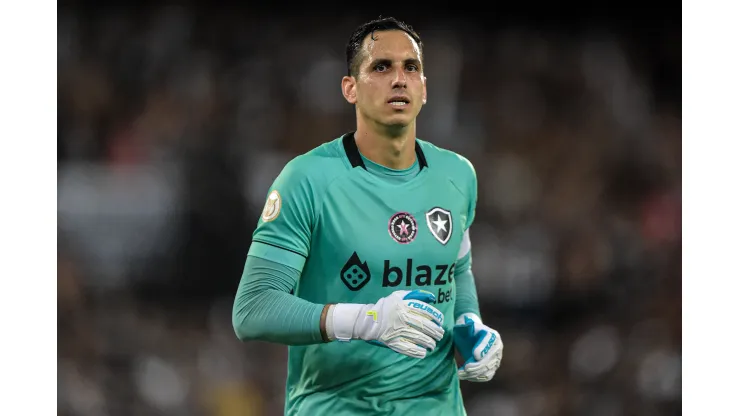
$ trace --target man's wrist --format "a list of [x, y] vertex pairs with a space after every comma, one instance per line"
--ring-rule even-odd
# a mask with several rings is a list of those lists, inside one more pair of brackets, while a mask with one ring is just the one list
[[333, 334], [331, 314], [334, 304], [326, 304], [323, 309], [321, 314], [320, 323], [320, 330], [323, 342], [331, 342], [332, 340], [330, 334]]

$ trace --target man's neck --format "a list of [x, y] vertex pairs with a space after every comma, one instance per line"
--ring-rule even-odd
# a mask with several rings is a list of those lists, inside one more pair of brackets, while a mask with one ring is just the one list
[[358, 148], [364, 157], [378, 164], [391, 169], [402, 170], [410, 168], [414, 163], [416, 159], [415, 146], [415, 125], [410, 125], [401, 131], [390, 134], [386, 132], [379, 132], [366, 126], [359, 125], [355, 134], [355, 141]]

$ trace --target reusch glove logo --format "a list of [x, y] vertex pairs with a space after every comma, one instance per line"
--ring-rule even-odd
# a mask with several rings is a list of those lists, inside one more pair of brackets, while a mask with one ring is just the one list
[[371, 274], [366, 262], [362, 262], [355, 251], [339, 273], [342, 280], [349, 289], [353, 291], [358, 291], [368, 283], [371, 277]]
[[436, 319], [438, 324], [441, 326], [444, 322], [444, 318], [441, 312], [435, 311], [435, 309], [426, 304], [421, 303], [416, 301], [411, 301], [406, 305], [413, 308], [422, 310], [428, 312]]
[[486, 356], [495, 342], [497, 338], [495, 334], [492, 334], [492, 335], [487, 344], [482, 351], [481, 356], [482, 357]]

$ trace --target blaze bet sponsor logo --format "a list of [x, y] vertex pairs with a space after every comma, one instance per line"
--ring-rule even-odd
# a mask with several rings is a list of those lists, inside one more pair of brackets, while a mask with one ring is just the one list
[[[406, 259], [404, 263], [396, 265], [389, 260], [384, 260], [380, 283], [382, 287], [397, 288], [424, 288], [434, 286], [446, 286], [454, 281], [455, 262], [450, 265], [444, 264], [436, 265], [414, 264], [413, 259]], [[353, 253], [340, 271], [340, 278], [347, 288], [353, 291], [360, 291], [372, 278], [372, 274], [367, 262], [362, 261], [357, 253]], [[452, 287], [445, 290], [440, 287], [436, 294], [436, 303], [443, 303], [452, 301]]]

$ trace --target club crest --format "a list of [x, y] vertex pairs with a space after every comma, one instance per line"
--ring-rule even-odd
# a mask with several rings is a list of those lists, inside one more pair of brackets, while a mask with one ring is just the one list
[[409, 244], [416, 238], [417, 232], [417, 223], [414, 217], [410, 213], [404, 212], [398, 212], [391, 217], [388, 224], [388, 230], [391, 237], [397, 242], [401, 244]]
[[452, 222], [452, 215], [449, 211], [439, 207], [435, 207], [426, 213], [426, 221], [429, 229], [437, 241], [444, 245], [448, 242], [452, 234], [453, 225]]

